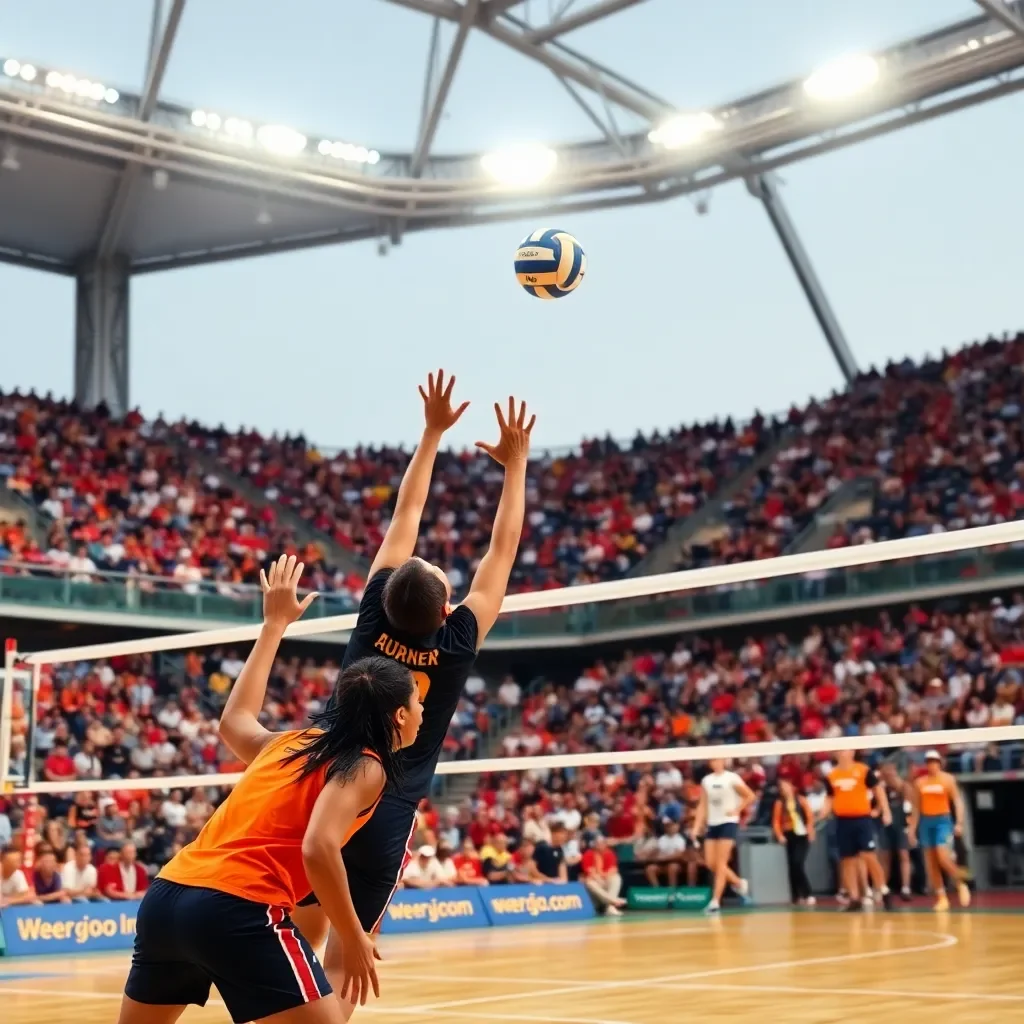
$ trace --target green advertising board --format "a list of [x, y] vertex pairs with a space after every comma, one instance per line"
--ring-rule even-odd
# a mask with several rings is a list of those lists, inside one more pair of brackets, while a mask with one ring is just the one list
[[627, 904], [630, 909], [645, 910], [702, 911], [710, 901], [712, 891], [708, 888], [691, 888], [685, 887], [675, 888], [651, 887], [649, 888], [630, 888], [627, 897]]

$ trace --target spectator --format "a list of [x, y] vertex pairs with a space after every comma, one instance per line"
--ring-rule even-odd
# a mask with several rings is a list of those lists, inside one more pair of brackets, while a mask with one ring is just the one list
[[22, 869], [22, 853], [8, 846], [0, 854], [0, 908], [27, 905], [38, 905], [40, 901]]
[[430, 889], [452, 884], [451, 880], [445, 877], [445, 871], [437, 860], [435, 848], [431, 846], [425, 845], [419, 848], [416, 855], [408, 862], [402, 875], [402, 887], [417, 889]]
[[458, 873], [453, 856], [452, 846], [444, 841], [440, 841], [437, 846], [436, 859], [440, 874], [440, 886], [454, 886], [459, 884]]
[[567, 837], [565, 827], [557, 822], [547, 842], [543, 840], [537, 843], [534, 849], [534, 861], [540, 876], [541, 880], [563, 884], [568, 881], [568, 870], [565, 859], [564, 848]]
[[524, 839], [513, 855], [511, 881], [519, 883], [540, 883], [546, 880], [539, 870], [534, 859], [535, 849], [534, 844]]
[[92, 852], [87, 844], [79, 844], [74, 849], [72, 859], [62, 868], [62, 884], [63, 890], [73, 902], [105, 902], [108, 900], [99, 892], [97, 869], [92, 863]]
[[482, 863], [484, 875], [489, 884], [506, 884], [512, 880], [513, 871], [512, 856], [508, 849], [508, 838], [504, 833], [498, 832], [480, 851], [480, 856]]
[[467, 836], [463, 841], [460, 852], [453, 859], [457, 872], [458, 884], [463, 885], [474, 885], [485, 886], [489, 884], [484, 874], [483, 864], [471, 839]]
[[9, 817], [4, 810], [0, 809], [0, 851], [11, 843], [13, 831]]
[[54, 852], [48, 848], [40, 849], [33, 871], [33, 885], [38, 901], [43, 904], [56, 903], [71, 903], [71, 898], [63, 889], [61, 877]]
[[581, 878], [599, 908], [604, 910], [609, 916], [619, 916], [626, 901], [619, 896], [622, 886], [622, 878], [618, 868], [618, 859], [603, 835], [598, 835], [592, 846], [582, 854]]
[[148, 885], [147, 874], [136, 858], [136, 847], [131, 842], [126, 842], [117, 850], [112, 848], [107, 850], [104, 861], [98, 871], [98, 887], [102, 895], [113, 901], [132, 900], [141, 898]]
[[514, 709], [519, 707], [522, 696], [521, 688], [512, 676], [506, 676], [498, 688], [497, 693], [498, 702], [504, 707], [510, 709]]

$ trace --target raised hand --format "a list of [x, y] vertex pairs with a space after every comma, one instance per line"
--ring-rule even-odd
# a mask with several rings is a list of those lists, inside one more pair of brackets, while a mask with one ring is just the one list
[[508, 419], [504, 417], [499, 403], [495, 403], [494, 407], [499, 426], [500, 436], [496, 445], [478, 441], [476, 446], [505, 468], [512, 463], [525, 462], [529, 457], [530, 437], [536, 418], [533, 414], [526, 423], [526, 402], [520, 402], [518, 416], [516, 412], [516, 401], [511, 395], [508, 400]]
[[452, 375], [445, 386], [444, 370], [439, 368], [436, 378], [432, 373], [428, 375], [427, 391], [420, 385], [419, 390], [424, 402], [424, 411], [427, 428], [444, 432], [456, 423], [470, 404], [468, 401], [462, 403], [458, 408], [453, 410], [451, 403], [451, 394], [454, 387], [456, 378]]
[[297, 596], [297, 589], [305, 564], [297, 561], [295, 556], [281, 555], [277, 561], [271, 564], [269, 572], [260, 571], [260, 583], [263, 594], [264, 623], [285, 627], [301, 617], [318, 595], [314, 592], [309, 594], [300, 602]]

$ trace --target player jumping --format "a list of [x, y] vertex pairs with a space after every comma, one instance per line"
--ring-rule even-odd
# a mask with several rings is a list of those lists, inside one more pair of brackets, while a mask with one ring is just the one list
[[[495, 403], [500, 434], [496, 446], [477, 441], [478, 447], [504, 468], [504, 483], [493, 525], [490, 545], [478, 568], [465, 602], [451, 610], [451, 586], [443, 569], [414, 556], [422, 514], [429, 493], [432, 470], [443, 433], [456, 423], [469, 403], [452, 408], [453, 376], [446, 385], [443, 370], [429, 376], [427, 391], [420, 387], [426, 421], [422, 438], [401, 482], [391, 523], [371, 567], [355, 627], [346, 649], [344, 666], [370, 655], [382, 655], [411, 669], [423, 704], [423, 723], [416, 742], [403, 753], [403, 783], [386, 791], [372, 819], [348, 842], [343, 855], [354, 905], [365, 932], [376, 934], [388, 904], [399, 883], [420, 800], [427, 796], [447, 731], [478, 652], [499, 613], [517, 552], [524, 518], [527, 462], [534, 416], [527, 417], [526, 405], [509, 397], [507, 419]], [[321, 942], [329, 925], [313, 894], [295, 912], [295, 923], [315, 947]], [[332, 927], [323, 963], [329, 979], [345, 978], [348, 951]], [[349, 1016], [355, 1007], [347, 1001], [344, 1009]]]

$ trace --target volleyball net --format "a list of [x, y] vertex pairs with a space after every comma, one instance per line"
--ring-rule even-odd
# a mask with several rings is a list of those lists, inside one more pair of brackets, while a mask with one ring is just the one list
[[[497, 740], [507, 755], [442, 760], [437, 775], [520, 772], [643, 771], [648, 766], [702, 764], [720, 756], [772, 776], [787, 758], [809, 770], [839, 750], [857, 750], [873, 761], [894, 756], [904, 765], [922, 761], [925, 749], [941, 749], [953, 771], [1010, 771], [1020, 768], [1024, 736], [1021, 681], [1007, 652], [1024, 662], [1019, 605], [992, 603], [991, 595], [1024, 586], [1024, 520], [892, 541], [509, 596], [502, 615], [531, 617], [517, 635], [527, 649], [619, 641], [665, 653], [679, 640], [677, 654], [652, 653], [651, 667], [611, 678], [595, 674], [528, 700], [522, 721]], [[260, 626], [245, 626], [30, 652], [7, 645], [0, 712], [0, 777], [9, 796], [41, 798], [180, 791], [230, 786], [241, 776], [217, 742], [216, 722], [228, 688]], [[333, 663], [309, 672], [297, 644], [284, 654], [288, 692], [270, 686], [267, 724], [297, 728], [310, 708], [325, 697], [342, 656], [340, 643]], [[881, 639], [870, 634], [884, 605], [908, 607], [927, 598], [960, 602], [938, 626], [920, 611]], [[285, 640], [346, 633], [355, 623], [355, 614], [302, 620], [288, 628]], [[717, 647], [692, 640], [711, 628], [729, 631]], [[930, 636], [909, 655], [907, 639], [923, 629]], [[831, 622], [839, 632], [830, 640], [814, 623]], [[779, 620], [789, 620], [785, 645], [777, 636]], [[294, 690], [305, 693], [305, 707], [295, 703]], [[562, 712], [545, 720], [546, 709], [557, 705]], [[857, 619], [862, 636], [848, 635]], [[768, 647], [776, 660], [764, 665]]]

